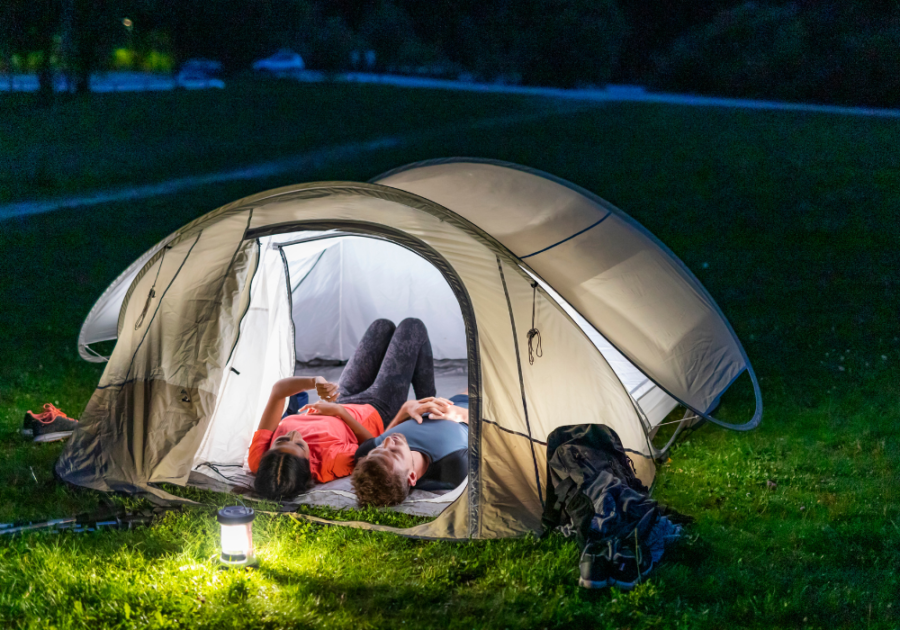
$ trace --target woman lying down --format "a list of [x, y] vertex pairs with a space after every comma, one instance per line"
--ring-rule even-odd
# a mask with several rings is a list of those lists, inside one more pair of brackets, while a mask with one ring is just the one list
[[[249, 449], [249, 468], [256, 476], [255, 489], [258, 494], [276, 500], [292, 497], [309, 489], [315, 481], [323, 483], [352, 474], [359, 445], [366, 443], [367, 451], [386, 450], [397, 451], [396, 440], [373, 440], [385, 433], [384, 419], [393, 419], [387, 427], [389, 433], [397, 433], [400, 424], [411, 418], [421, 424], [423, 412], [453, 420], [426, 420], [429, 424], [448, 422], [460, 428], [450, 437], [452, 442], [467, 445], [467, 426], [458, 424], [467, 420], [467, 409], [452, 409], [455, 403], [436, 397], [432, 351], [426, 328], [420, 320], [409, 318], [396, 325], [382, 318], [371, 324], [342, 374], [339, 385], [327, 382], [323, 377], [293, 377], [280, 380], [275, 384]], [[305, 406], [297, 415], [281, 417], [286, 398], [314, 387], [322, 401]], [[428, 473], [428, 455], [419, 453], [417, 458], [411, 453], [403, 459], [415, 465], [420, 476]], [[406, 472], [407, 487], [416, 483], [417, 473], [411, 474], [398, 462], [398, 476]], [[411, 383], [418, 400], [406, 401]], [[443, 437], [451, 435], [445, 430], [440, 432]], [[361, 504], [371, 503], [360, 496]]]

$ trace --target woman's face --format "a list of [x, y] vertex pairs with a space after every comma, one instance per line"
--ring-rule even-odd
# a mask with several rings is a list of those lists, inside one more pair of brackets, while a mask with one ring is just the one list
[[270, 447], [270, 450], [276, 450], [289, 453], [305, 459], [309, 459], [309, 445], [303, 439], [301, 435], [298, 431], [291, 431], [275, 439]]

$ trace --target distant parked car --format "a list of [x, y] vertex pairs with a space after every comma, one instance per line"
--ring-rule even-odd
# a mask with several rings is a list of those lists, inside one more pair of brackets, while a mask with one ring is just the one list
[[175, 87], [183, 89], [203, 89], [212, 88], [223, 89], [225, 86], [224, 82], [220, 79], [208, 76], [206, 73], [195, 70], [182, 70], [175, 78]]
[[182, 64], [180, 69], [182, 72], [187, 71], [193, 71], [200, 72], [209, 76], [214, 76], [218, 74], [222, 71], [222, 66], [221, 62], [215, 60], [200, 58], [192, 58], [194, 59], [189, 59]]
[[277, 74], [303, 70], [305, 66], [303, 59], [299, 54], [289, 50], [283, 50], [271, 56], [257, 61], [252, 65], [253, 70]]

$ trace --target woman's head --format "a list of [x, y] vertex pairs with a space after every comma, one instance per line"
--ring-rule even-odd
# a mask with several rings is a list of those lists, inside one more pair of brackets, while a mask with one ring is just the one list
[[264, 497], [275, 500], [292, 497], [309, 489], [313, 483], [309, 459], [309, 447], [296, 430], [276, 439], [269, 450], [261, 458], [254, 485], [256, 492]]

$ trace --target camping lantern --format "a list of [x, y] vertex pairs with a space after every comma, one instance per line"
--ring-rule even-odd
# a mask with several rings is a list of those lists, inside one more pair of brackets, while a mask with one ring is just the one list
[[252, 508], [241, 506], [229, 506], [218, 511], [217, 519], [221, 527], [220, 541], [221, 545], [221, 562], [226, 565], [235, 566], [246, 566], [255, 562], [252, 534], [252, 523], [256, 515]]

